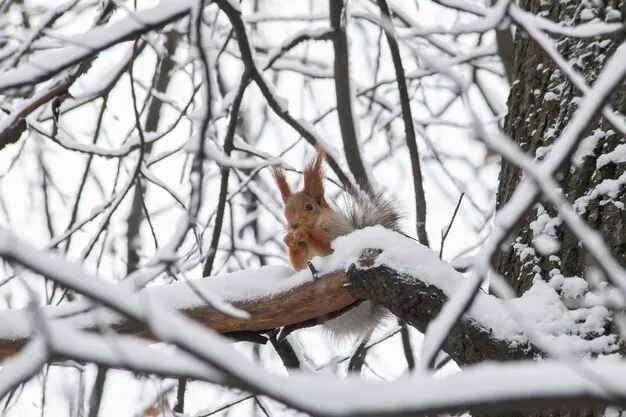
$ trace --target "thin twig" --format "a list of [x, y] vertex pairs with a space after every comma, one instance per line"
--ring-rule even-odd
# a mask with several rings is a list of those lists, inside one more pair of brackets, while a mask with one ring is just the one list
[[278, 330], [275, 330], [269, 333], [268, 332], [268, 337], [273, 347], [287, 369], [300, 369], [301, 365], [300, 361], [293, 348], [289, 342], [284, 338], [280, 341], [277, 340]]
[[411, 372], [415, 369], [415, 360], [411, 344], [409, 330], [407, 324], [402, 319], [398, 319], [398, 323], [400, 326], [400, 330], [403, 349], [407, 363], [408, 370]]
[[361, 341], [354, 353], [350, 359], [348, 366], [348, 372], [354, 372], [360, 374], [366, 358], [369, 349], [365, 348], [369, 340], [369, 336]]
[[[221, 167], [221, 181], [214, 227], [208, 255], [203, 268], [203, 278], [211, 275], [216, 255], [222, 228], [228, 190], [228, 184], [230, 172], [230, 168], [226, 167]], [[227, 130], [226, 137], [224, 143], [224, 154], [229, 157], [233, 149], [234, 136], [236, 131], [237, 121], [244, 94], [250, 78], [247, 71], [242, 75], [230, 112], [231, 116]]]
[[107, 368], [103, 366], [98, 366], [98, 370], [94, 384], [91, 394], [89, 404], [89, 417], [97, 417], [99, 413], [102, 398], [107, 375]]
[[176, 402], [172, 410], [176, 413], [183, 413], [184, 409], [185, 393], [187, 385], [187, 378], [182, 377], [178, 379], [178, 382], [176, 396]]
[[[269, 105], [275, 113], [301, 135], [310, 145], [317, 146], [322, 141], [309, 127], [294, 118], [287, 109], [283, 109], [277, 98], [256, 66], [251, 47], [240, 12], [227, 0], [215, 0], [220, 8], [227, 16], [233, 26], [241, 54], [242, 61]], [[328, 154], [327, 159], [328, 164], [338, 178], [346, 189], [352, 189], [353, 185], [332, 155]]]
[[459, 198], [456, 206], [450, 221], [448, 225], [444, 231], [443, 230], [439, 254], [439, 259], [442, 259], [442, 255], [445, 242], [448, 235], [455, 219], [457, 215], [460, 205], [465, 194], [465, 192], [462, 192]]

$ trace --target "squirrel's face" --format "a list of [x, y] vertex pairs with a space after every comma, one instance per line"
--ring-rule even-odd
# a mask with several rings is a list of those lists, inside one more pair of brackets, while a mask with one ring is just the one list
[[318, 147], [315, 157], [306, 165], [303, 171], [303, 190], [295, 193], [287, 182], [283, 168], [279, 166], [275, 166], [272, 170], [274, 178], [279, 189], [285, 206], [285, 214], [290, 230], [294, 230], [301, 226], [312, 227], [318, 227], [320, 222], [320, 215], [327, 213], [330, 209], [325, 200], [323, 180], [324, 178], [322, 165], [325, 157], [325, 153], [321, 147]]
[[323, 205], [314, 198], [302, 191], [292, 194], [285, 202], [285, 215], [290, 229], [294, 230], [301, 226], [311, 227], [316, 226], [320, 215], [324, 208]]

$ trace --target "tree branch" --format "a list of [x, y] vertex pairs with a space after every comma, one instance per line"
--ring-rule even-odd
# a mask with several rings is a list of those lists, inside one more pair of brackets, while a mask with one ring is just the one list
[[[402, 273], [384, 266], [364, 270], [353, 264], [347, 272], [351, 284], [350, 291], [355, 297], [365, 297], [383, 305], [394, 314], [423, 333], [432, 319], [437, 316], [448, 299], [443, 290], [423, 282], [417, 277]], [[504, 361], [525, 359], [540, 354], [539, 350], [528, 342], [517, 345], [506, 340], [498, 339], [493, 336], [490, 328], [465, 316], [457, 325], [447, 339], [443, 349], [460, 365], [467, 365], [489, 360]]]
[[[241, 15], [241, 12], [232, 6], [230, 2], [226, 0], [215, 0], [220, 8], [227, 16], [233, 26], [240, 51], [242, 60], [247, 70], [272, 109], [275, 113], [301, 135], [307, 142], [314, 146], [324, 142], [314, 132], [311, 127], [301, 121], [297, 120], [290, 114], [288, 109], [283, 107], [279, 102], [272, 89], [255, 64], [250, 44]], [[346, 189], [350, 189], [353, 187], [352, 183], [342, 170], [338, 163], [332, 155], [328, 154], [327, 161], [330, 167]]]
[[[625, 367], [617, 362], [524, 363], [467, 367], [463, 373], [440, 380], [428, 374], [382, 384], [350, 378], [346, 380], [294, 374], [288, 379], [268, 373], [252, 362], [234, 360], [231, 352], [220, 338], [181, 316], [176, 309], [220, 332], [246, 329], [255, 330], [297, 321], [307, 316], [320, 317], [320, 312], [340, 310], [336, 306], [350, 305], [357, 296], [378, 302], [422, 331], [466, 278], [437, 257], [436, 253], [395, 232], [379, 229], [358, 231], [336, 240], [334, 254], [318, 261], [320, 271], [342, 270], [348, 259], [354, 259], [346, 273], [327, 273], [314, 282], [305, 270], [292, 276], [288, 268], [270, 267], [213, 278], [148, 288], [137, 294], [122, 285], [115, 286], [85, 272], [81, 266], [44, 254], [9, 234], [0, 233], [0, 257], [27, 268], [102, 304], [109, 310], [83, 312], [80, 308], [91, 304], [76, 302], [59, 307], [43, 308], [40, 317], [47, 320], [48, 340], [39, 339], [0, 369], [5, 376], [19, 362], [28, 369], [53, 359], [53, 354], [128, 367], [112, 349], [108, 358], [73, 335], [76, 327], [91, 328], [108, 324], [114, 329], [146, 334], [154, 331], [156, 339], [178, 346], [184, 355], [207, 365], [206, 371], [187, 372], [202, 380], [216, 380], [228, 386], [268, 396], [298, 410], [321, 416], [429, 415], [452, 411], [493, 411], [561, 405], [617, 405], [626, 397], [626, 385], [621, 377]], [[539, 353], [535, 347], [510, 327], [513, 317], [508, 317], [505, 302], [487, 294], [477, 293], [471, 308], [458, 324], [444, 348], [459, 364], [472, 364], [482, 360], [507, 360], [533, 357]], [[14, 349], [30, 337], [29, 310], [0, 312], [3, 334], [0, 343], [0, 354], [7, 356], [10, 343]], [[215, 308], [201, 307], [207, 303], [203, 295], [229, 295], [234, 307], [247, 308], [251, 318], [233, 317], [233, 310], [227, 315]], [[143, 363], [161, 374], [181, 376], [180, 367], [170, 364]], [[448, 392], [453, 385], [458, 402], [451, 401]], [[314, 401], [304, 387], [312, 388], [316, 380]], [[19, 381], [32, 375], [23, 373], [11, 379]], [[482, 384], [484, 380], [498, 380], [497, 386]], [[342, 397], [341, 406], [329, 399]], [[346, 394], [357, 391], [358, 397]], [[377, 246], [383, 249], [363, 249]]]
[[424, 190], [415, 130], [406, 81], [405, 75], [393, 24], [386, 0], [377, 0], [381, 13], [381, 24], [387, 40], [391, 54], [398, 86], [398, 91], [402, 110], [402, 114], [405, 128], [406, 142], [410, 157], [412, 169], [415, 200], [417, 233], [419, 240], [423, 245], [428, 246], [429, 242], [425, 227], [426, 223], [426, 207]]
[[0, 83], [0, 92], [44, 81], [50, 78], [61, 71], [112, 46], [125, 41], [134, 39], [139, 35], [160, 27], [179, 19], [190, 12], [191, 0], [175, 2], [170, 2], [145, 10], [137, 12], [133, 15], [104, 27], [97, 27], [85, 33], [71, 37], [68, 41], [72, 46], [41, 52], [33, 55], [27, 63], [22, 64], [11, 70], [4, 73]]
[[[362, 299], [370, 299], [380, 304], [422, 332], [437, 315], [452, 294], [466, 278], [443, 261], [439, 260], [436, 253], [399, 234], [382, 229], [383, 234], [362, 230], [342, 238], [351, 244], [338, 247], [333, 255], [325, 258], [320, 270], [320, 278], [314, 281], [307, 270], [292, 275], [291, 269], [281, 267], [271, 267], [242, 271], [217, 277], [150, 287], [140, 291], [146, 305], [154, 305], [164, 309], [176, 309], [203, 325], [228, 336], [253, 332], [263, 332], [281, 327], [299, 328], [313, 325], [342, 313]], [[458, 324], [443, 348], [457, 363], [466, 364], [489, 360], [506, 360], [532, 357], [539, 352], [520, 334], [515, 341], [497, 337], [494, 331], [501, 321], [489, 322], [472, 311], [497, 310], [499, 316], [508, 314], [503, 302], [490, 295], [479, 293], [473, 303], [475, 310], [470, 310]], [[86, 302], [72, 302], [59, 307], [43, 307], [44, 314], [50, 320], [62, 318], [76, 329], [96, 330], [107, 327], [118, 332], [153, 338], [147, 322], [129, 318], [102, 308], [92, 311], [85, 311]], [[0, 358], [14, 353], [30, 339], [31, 332], [27, 310], [13, 310], [0, 313], [0, 322], [4, 323], [0, 339]], [[0, 256], [8, 260], [17, 260], [24, 249], [11, 238], [5, 238], [7, 245], [0, 245]], [[381, 239], [391, 245], [387, 248], [368, 251], [360, 248], [380, 246]], [[346, 273], [342, 270], [345, 259], [356, 259]], [[85, 276], [84, 281], [93, 285], [100, 280]], [[423, 271], [419, 276], [400, 271]], [[249, 317], [240, 316], [242, 311], [248, 312]], [[412, 257], [407, 257], [405, 251], [409, 251]]]
[[[265, 289], [271, 293], [274, 286], [277, 293], [258, 297], [254, 295], [247, 299], [231, 303], [234, 307], [249, 313], [250, 319], [232, 317], [211, 306], [204, 294], [223, 291], [231, 285], [234, 291], [251, 294], [245, 280], [238, 280], [237, 274], [233, 274], [190, 282], [179, 282], [162, 286], [147, 288], [141, 292], [156, 304], [165, 305], [177, 304], [177, 300], [185, 300], [179, 309], [189, 317], [216, 331], [239, 340], [244, 339], [249, 340], [246, 334], [252, 332], [258, 333], [281, 327], [306, 323], [306, 327], [311, 325], [310, 321], [320, 323], [326, 315], [332, 318], [334, 312], [343, 310], [356, 302], [345, 287], [347, 276], [342, 272], [328, 274], [315, 281], [300, 278], [301, 283], [290, 286], [275, 282], [277, 273], [284, 272], [283, 268], [262, 268], [255, 271], [253, 281], [266, 284]], [[108, 327], [120, 333], [137, 335], [141, 337], [154, 338], [143, 323], [123, 318], [117, 314], [101, 310], [85, 312], [82, 302], [72, 302], [59, 307], [43, 307], [44, 312], [49, 319], [63, 318], [78, 329], [95, 331]], [[11, 310], [0, 313], [0, 321], [8, 320], [12, 325], [3, 327], [0, 337], [0, 357], [7, 357], [17, 352], [30, 338], [28, 310]], [[72, 311], [82, 313], [69, 316]], [[285, 281], [289, 279], [287, 274], [283, 274]], [[298, 274], [290, 279], [297, 281]]]
[[370, 188], [371, 182], [367, 171], [363, 163], [357, 131], [355, 124], [352, 99], [349, 65], [348, 43], [345, 25], [345, 5], [344, 0], [329, 0], [330, 16], [330, 21], [333, 32], [332, 38], [334, 54], [334, 76], [338, 119], [343, 142], [346, 159], [349, 168], [359, 185], [366, 190]]

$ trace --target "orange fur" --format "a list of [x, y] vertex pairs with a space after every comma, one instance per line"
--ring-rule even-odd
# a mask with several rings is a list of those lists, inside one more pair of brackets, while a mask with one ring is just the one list
[[316, 149], [316, 153], [313, 159], [305, 166], [303, 174], [304, 176], [304, 184], [303, 191], [311, 197], [316, 199], [320, 205], [325, 205], [323, 180], [324, 176], [323, 163], [325, 159], [325, 151], [319, 145]]
[[283, 168], [279, 166], [274, 166], [272, 169], [273, 176], [281, 194], [281, 196], [284, 202], [292, 195], [291, 189], [287, 181], [285, 176], [285, 172]]
[[288, 248], [288, 253], [290, 262], [294, 269], [298, 271], [304, 269], [307, 265], [308, 260], [312, 257], [309, 254], [308, 248], [304, 242], [296, 242], [293, 232], [288, 232], [284, 237], [284, 241]]
[[[331, 244], [333, 240], [360, 228], [378, 225], [394, 230], [399, 229], [400, 214], [396, 212], [394, 205], [381, 194], [371, 199], [366, 193], [355, 190], [348, 195], [352, 198], [351, 205], [347, 206], [345, 211], [337, 212], [325, 199], [323, 182], [324, 178], [323, 165], [325, 158], [325, 151], [318, 146], [315, 155], [306, 165], [303, 171], [303, 190], [292, 190], [287, 182], [283, 171], [279, 168], [274, 168], [274, 177], [284, 202], [284, 213], [289, 229], [282, 239], [288, 248], [289, 262], [296, 271], [306, 269], [313, 257], [331, 255], [333, 251]], [[386, 314], [386, 310], [370, 301], [364, 301], [361, 305], [337, 318], [323, 324], [336, 337], [369, 334]]]
[[[315, 155], [306, 165], [303, 172], [304, 182], [303, 191], [293, 192], [286, 179], [284, 171], [281, 167], [273, 167], [273, 173], [274, 179], [278, 187], [285, 205], [285, 214], [290, 231], [284, 236], [283, 240], [288, 249], [290, 262], [294, 269], [299, 270], [306, 268], [308, 261], [315, 256], [325, 256], [332, 253], [331, 242], [333, 237], [330, 230], [319, 225], [329, 223], [321, 219], [337, 216], [328, 205], [324, 197], [324, 188], [323, 184], [324, 176], [323, 164], [325, 159], [325, 151], [318, 145]], [[316, 207], [310, 212], [305, 209], [308, 204]]]
[[305, 227], [302, 227], [294, 232], [296, 240], [300, 237], [302, 237], [302, 241], [306, 242], [310, 252], [315, 256], [326, 256], [332, 253], [330, 233], [328, 231], [323, 229], [313, 229]]

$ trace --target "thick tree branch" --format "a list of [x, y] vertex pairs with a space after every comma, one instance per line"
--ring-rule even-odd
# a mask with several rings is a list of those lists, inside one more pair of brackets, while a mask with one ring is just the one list
[[[366, 297], [384, 306], [397, 316], [416, 328], [421, 332], [425, 332], [428, 325], [439, 313], [444, 304], [448, 301], [448, 296], [440, 289], [422, 281], [417, 277], [404, 274], [384, 266], [364, 270], [353, 264], [348, 273], [351, 285], [350, 292], [356, 297]], [[448, 354], [460, 365], [467, 365], [489, 360], [505, 361], [531, 358], [541, 353], [529, 343], [513, 344], [508, 341], [495, 338], [491, 333], [491, 329], [465, 316], [448, 337], [443, 350]]]
[[[445, 262], [438, 259], [437, 254], [401, 235], [382, 229], [382, 235], [358, 231], [344, 238], [350, 245], [338, 247], [333, 255], [324, 259], [320, 271], [335, 271], [322, 276], [313, 282], [307, 270], [292, 275], [288, 268], [268, 267], [215, 277], [146, 288], [141, 292], [148, 304], [181, 311], [194, 320], [223, 334], [232, 335], [261, 332], [282, 327], [302, 328], [335, 316], [354, 306], [358, 299], [370, 299], [382, 305], [420, 331], [424, 331], [465, 277], [455, 271]], [[469, 364], [487, 360], [506, 360], [532, 357], [539, 352], [520, 334], [515, 341], [496, 337], [491, 328], [499, 323], [483, 322], [472, 311], [499, 309], [498, 315], [508, 314], [501, 301], [492, 296], [479, 293], [473, 304], [479, 310], [471, 310], [459, 323], [443, 348], [459, 364]], [[87, 303], [73, 302], [60, 307], [46, 307], [42, 310], [48, 319], [68, 317], [64, 320], [77, 329], [96, 330], [103, 327], [144, 337], [152, 337], [144, 321], [129, 319], [105, 309], [89, 312], [83, 311]], [[4, 323], [0, 337], [0, 356], [5, 357], [14, 353], [29, 340], [31, 333], [26, 309], [0, 312], [0, 322]], [[381, 238], [390, 244], [388, 249], [364, 250], [360, 248], [380, 244]], [[358, 257], [361, 257], [349, 267], [347, 274], [342, 271], [346, 259]], [[423, 276], [398, 271], [397, 269], [423, 271]], [[0, 250], [0, 255], [7, 259], [14, 259], [14, 254]], [[240, 316], [242, 311], [248, 312], [249, 318]], [[413, 257], [407, 258], [404, 251], [409, 251]], [[367, 246], [359, 247], [355, 241]], [[393, 260], [402, 259], [401, 264]], [[381, 265], [372, 267], [376, 262]]]
[[[248, 299], [231, 303], [234, 307], [249, 313], [250, 319], [232, 317], [216, 308], [211, 307], [211, 301], [207, 299], [210, 293], [228, 285], [228, 281], [242, 292], [246, 291], [245, 284], [237, 285], [237, 278], [229, 275], [197, 281], [183, 282], [144, 289], [143, 294], [157, 304], [176, 304], [177, 299], [186, 300], [179, 308], [189, 317], [218, 332], [229, 335], [238, 340], [250, 340], [245, 333], [265, 331], [285, 326], [302, 324], [304, 321], [308, 327], [314, 322], [322, 321], [324, 316], [332, 317], [334, 312], [340, 311], [356, 302], [345, 287], [347, 276], [340, 272], [325, 275], [315, 282], [307, 280], [283, 291], [275, 294]], [[116, 314], [99, 310], [93, 313], [75, 314], [66, 319], [73, 327], [84, 330], [95, 330], [108, 327], [118, 332], [153, 338], [143, 323], [126, 319]], [[2, 329], [0, 336], [0, 357], [10, 356], [20, 349], [30, 338], [29, 321], [29, 312], [25, 310], [13, 310], [0, 313], [0, 321], [8, 323]], [[48, 318], [69, 316], [71, 311], [84, 311], [80, 302], [73, 302], [60, 307], [44, 307], [44, 312]], [[254, 272], [256, 284], [265, 282], [270, 290], [277, 285], [272, 268], [264, 268]], [[289, 279], [286, 273], [285, 280]]]
[[[346, 290], [347, 276], [342, 272], [327, 274], [312, 283], [306, 270], [293, 276], [288, 268], [274, 267], [236, 273], [222, 277], [149, 288], [138, 294], [90, 275], [79, 266], [44, 254], [10, 235], [0, 233], [0, 256], [7, 261], [33, 270], [118, 312], [120, 316], [104, 311], [81, 313], [80, 308], [90, 304], [70, 303], [63, 307], [44, 308], [40, 318], [58, 318], [47, 322], [49, 340], [41, 340], [35, 352], [25, 349], [16, 358], [36, 365], [51, 360], [53, 352], [73, 352], [69, 357], [78, 358], [88, 356], [95, 362], [105, 362], [92, 355], [99, 350], [71, 343], [72, 338], [63, 336], [64, 329], [71, 333], [82, 324], [83, 328], [106, 323], [142, 334], [149, 328], [158, 340], [174, 344], [197, 361], [202, 361], [223, 375], [224, 385], [268, 396], [298, 410], [321, 416], [429, 415], [453, 411], [494, 411], [562, 405], [617, 405], [626, 397], [622, 366], [619, 362], [533, 363], [468, 367], [463, 373], [440, 380], [427, 375], [382, 384], [350, 378], [346, 380], [294, 374], [288, 379], [267, 373], [256, 364], [233, 360], [232, 353], [221, 339], [182, 317], [174, 308], [208, 317], [206, 323], [218, 331], [249, 328], [252, 322], [258, 328], [294, 320], [294, 316], [319, 315], [320, 311], [339, 311], [334, 307], [345, 304], [332, 296], [343, 294], [349, 306], [354, 299]], [[418, 328], [424, 328], [465, 278], [437, 257], [436, 253], [397, 233], [378, 228], [358, 231], [336, 240], [334, 255], [317, 260], [320, 271], [343, 270], [347, 259], [355, 259], [348, 268], [351, 294], [379, 302]], [[457, 362], [470, 364], [483, 359], [525, 358], [539, 353], [524, 337], [513, 329], [503, 301], [480, 292], [445, 347]], [[29, 331], [27, 311], [9, 311], [0, 314], [5, 342], [24, 343]], [[231, 300], [239, 297], [239, 308], [244, 299], [252, 318], [246, 318], [223, 302], [229, 291]], [[159, 373], [178, 375], [179, 371], [164, 371], [170, 364], [165, 363]], [[60, 312], [79, 314], [60, 321]], [[316, 382], [314, 401], [304, 387], [312, 388]], [[202, 308], [208, 296], [215, 309]], [[450, 401], [449, 388], [455, 389], [457, 401]], [[296, 304], [275, 303], [284, 296]], [[486, 380], [498, 381], [497, 387], [480, 383]], [[342, 397], [341, 406], [329, 399]], [[201, 374], [197, 378], [205, 381], [209, 376]], [[507, 323], [506, 327], [492, 327], [499, 323]], [[358, 398], [346, 393], [359, 392]], [[219, 311], [229, 310], [229, 316]], [[365, 249], [377, 246], [383, 249]]]

